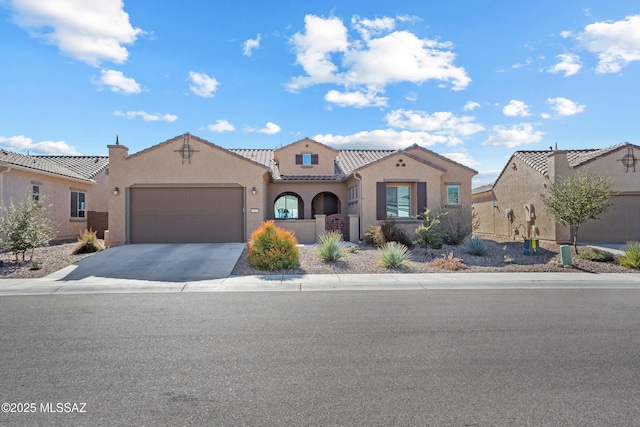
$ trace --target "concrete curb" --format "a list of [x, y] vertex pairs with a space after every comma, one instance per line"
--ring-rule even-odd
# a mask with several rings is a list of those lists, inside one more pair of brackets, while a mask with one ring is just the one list
[[39, 279], [8, 279], [0, 280], [0, 296], [19, 295], [45, 295], [127, 293], [181, 293], [214, 292], [265, 292], [348, 291], [419, 290], [541, 289], [640, 289], [640, 273], [607, 273], [603, 274], [581, 273], [452, 273], [392, 274], [371, 274], [281, 275], [231, 276], [225, 278], [195, 281], [172, 282], [96, 277], [92, 276], [77, 280], [63, 280], [50, 276]]

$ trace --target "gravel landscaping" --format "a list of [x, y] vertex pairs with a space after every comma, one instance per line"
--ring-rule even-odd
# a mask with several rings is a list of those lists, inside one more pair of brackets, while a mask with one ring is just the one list
[[[439, 250], [430, 250], [427, 254], [423, 249], [414, 248], [411, 252], [412, 260], [407, 267], [395, 270], [377, 266], [378, 251], [375, 247], [366, 245], [358, 246], [354, 252], [347, 252], [344, 258], [336, 262], [325, 262], [316, 257], [317, 246], [300, 246], [300, 266], [296, 269], [276, 271], [264, 271], [251, 268], [243, 253], [231, 275], [300, 274], [365, 274], [447, 272], [430, 266], [430, 261], [453, 251], [454, 256], [462, 259], [467, 268], [456, 272], [550, 272], [637, 273], [638, 270], [623, 267], [614, 262], [601, 263], [583, 260], [577, 257], [572, 249], [573, 266], [569, 268], [561, 266], [559, 258], [559, 246], [553, 243], [541, 242], [537, 255], [525, 256], [523, 252], [523, 242], [510, 240], [504, 241], [487, 239], [490, 249], [486, 256], [474, 256], [464, 253], [462, 246], [444, 246]], [[0, 258], [3, 262], [0, 268], [0, 278], [34, 278], [47, 276], [92, 254], [72, 255], [76, 242], [66, 242], [36, 249], [33, 260], [41, 267], [35, 271], [31, 262], [16, 262], [13, 254], [0, 254]], [[514, 260], [510, 263], [504, 263], [505, 254]]]
[[[452, 252], [454, 257], [462, 259], [467, 268], [455, 271], [460, 273], [473, 272], [579, 272], [606, 273], [639, 272], [636, 270], [620, 266], [617, 261], [601, 263], [580, 259], [571, 248], [573, 266], [565, 267], [560, 263], [559, 244], [541, 241], [537, 255], [523, 255], [523, 240], [494, 240], [486, 239], [490, 249], [486, 256], [473, 256], [465, 253], [462, 246], [451, 246], [445, 245], [439, 250], [429, 250], [427, 254], [423, 249], [417, 248], [411, 249], [411, 261], [407, 267], [399, 269], [387, 269], [376, 264], [379, 252], [374, 246], [360, 245], [355, 252], [347, 252], [344, 258], [336, 262], [325, 262], [316, 256], [317, 246], [303, 246], [299, 247], [300, 257], [300, 266], [296, 269], [276, 271], [257, 270], [250, 266], [245, 256], [246, 250], [234, 268], [232, 275], [308, 274], [368, 274], [448, 272], [434, 267], [429, 262]], [[505, 264], [505, 255], [514, 261]], [[579, 251], [587, 249], [579, 246]]]

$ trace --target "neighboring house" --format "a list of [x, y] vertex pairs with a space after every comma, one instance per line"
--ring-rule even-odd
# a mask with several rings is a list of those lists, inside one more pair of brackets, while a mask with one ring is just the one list
[[557, 183], [558, 179], [585, 168], [594, 173], [610, 175], [616, 195], [612, 199], [616, 206], [598, 221], [591, 220], [580, 226], [578, 237], [581, 242], [622, 242], [630, 240], [640, 240], [640, 166], [637, 159], [640, 147], [629, 143], [623, 143], [612, 147], [602, 149], [529, 151], [518, 151], [514, 153], [492, 186], [479, 187], [473, 190], [473, 207], [479, 221], [478, 233], [514, 237], [516, 228], [519, 237], [536, 237], [561, 243], [570, 242], [572, 238], [569, 228], [559, 224], [547, 213], [541, 197], [551, 185]]
[[319, 234], [326, 229], [339, 229], [347, 240], [357, 241], [362, 238], [367, 226], [390, 217], [415, 228], [418, 223], [416, 218], [425, 208], [456, 207], [471, 204], [471, 180], [476, 171], [416, 145], [403, 150], [337, 150], [307, 138], [277, 149], [226, 149], [187, 133], [131, 155], [126, 147], [117, 143], [109, 146], [109, 228], [108, 239], [110, 244], [177, 242], [245, 242], [264, 220], [274, 219], [277, 225], [294, 232], [301, 243], [315, 242]]
[[34, 156], [15, 153], [4, 149], [0, 149], [0, 201], [7, 207], [12, 202], [17, 205], [26, 197], [41, 198], [45, 196], [51, 206], [48, 211], [49, 217], [57, 226], [57, 240], [76, 238], [82, 230], [90, 227], [101, 232], [107, 227], [108, 192], [108, 179], [107, 175], [108, 157], [104, 156]]

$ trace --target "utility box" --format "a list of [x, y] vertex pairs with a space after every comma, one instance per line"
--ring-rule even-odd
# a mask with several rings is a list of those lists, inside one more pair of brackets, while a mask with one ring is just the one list
[[539, 241], [538, 239], [530, 238], [525, 238], [524, 241], [524, 255], [532, 255], [537, 254], [537, 251], [539, 247]]
[[560, 256], [562, 265], [570, 266], [572, 265], [571, 254], [571, 246], [567, 245], [561, 245], [560, 248]]

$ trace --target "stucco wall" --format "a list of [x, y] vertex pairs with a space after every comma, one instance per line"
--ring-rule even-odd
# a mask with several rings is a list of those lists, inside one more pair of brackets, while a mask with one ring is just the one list
[[[50, 175], [26, 171], [16, 168], [12, 168], [9, 172], [2, 174], [2, 202], [8, 206], [12, 200], [14, 204], [20, 203], [27, 195], [31, 198], [33, 185], [39, 185], [41, 198], [46, 196], [48, 203], [52, 205], [48, 209], [48, 216], [57, 226], [57, 239], [75, 239], [87, 225], [86, 219], [72, 219], [70, 210], [72, 189], [76, 191], [82, 191], [86, 193], [85, 212], [105, 207], [105, 198], [97, 188], [96, 184], [60, 178]], [[104, 181], [100, 185], [104, 187]]]
[[[251, 231], [260, 226], [265, 217], [266, 180], [267, 168], [251, 162], [195, 137], [189, 138], [189, 143], [195, 151], [190, 159], [182, 159], [179, 151], [183, 145], [183, 136], [165, 142], [138, 153], [128, 156], [128, 149], [121, 145], [109, 145], [110, 161], [109, 188], [119, 187], [121, 193], [116, 197], [111, 191], [109, 197], [109, 226], [111, 245], [126, 244], [126, 189], [132, 186], [157, 185], [206, 185], [239, 186], [246, 188], [246, 226], [245, 235], [248, 240]], [[252, 194], [252, 187], [256, 187], [256, 195]], [[255, 208], [259, 212], [251, 212]]]
[[[333, 175], [335, 170], [334, 161], [338, 153], [337, 151], [310, 139], [304, 139], [281, 148], [275, 151], [275, 156], [279, 166], [280, 173], [283, 175]], [[295, 155], [304, 153], [313, 154], [318, 154], [318, 165], [295, 165]]]
[[[276, 198], [283, 193], [291, 192], [296, 194], [302, 199], [303, 203], [304, 219], [312, 219], [312, 202], [315, 197], [321, 193], [328, 192], [335, 194], [338, 198], [340, 202], [340, 213], [347, 214], [347, 187], [345, 183], [323, 182], [311, 182], [279, 182], [270, 184], [268, 190], [268, 200], [266, 214], [266, 219], [271, 219], [275, 218], [274, 205]], [[321, 213], [317, 209], [315, 213]]]

